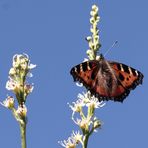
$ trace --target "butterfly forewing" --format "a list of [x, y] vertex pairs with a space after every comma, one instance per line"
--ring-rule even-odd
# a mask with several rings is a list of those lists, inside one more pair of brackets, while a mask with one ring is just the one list
[[74, 81], [78, 81], [87, 87], [88, 89], [93, 85], [94, 81], [93, 81], [95, 78], [95, 73], [93, 72], [97, 72], [96, 69], [97, 69], [97, 65], [95, 61], [90, 61], [92, 62], [87, 61], [87, 62], [82, 63], [72, 68], [70, 72], [74, 79]]
[[110, 62], [111, 67], [114, 69], [116, 76], [124, 88], [129, 89], [129, 90], [134, 89], [137, 85], [142, 84], [143, 76], [143, 74], [137, 70], [124, 64], [115, 62]]

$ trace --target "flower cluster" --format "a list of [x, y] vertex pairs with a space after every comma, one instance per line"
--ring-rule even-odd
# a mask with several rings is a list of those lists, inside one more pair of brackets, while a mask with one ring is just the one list
[[28, 55], [25, 54], [21, 55], [16, 54], [13, 58], [13, 62], [12, 67], [9, 72], [9, 79], [6, 84], [6, 88], [9, 90], [13, 91], [14, 95], [15, 94], [19, 104], [25, 103], [27, 95], [32, 92], [33, 88], [33, 86], [32, 84], [28, 84], [26, 81], [27, 76], [31, 75], [30, 72], [30, 70], [36, 67], [36, 65], [30, 64], [30, 61]]
[[[76, 132], [76, 134], [73, 132], [72, 136], [67, 139], [69, 140], [65, 140], [62, 142], [60, 142], [61, 145], [66, 148], [75, 148], [80, 142], [83, 146], [84, 145], [86, 138], [86, 136], [90, 135], [98, 130], [96, 129], [101, 127], [101, 121], [95, 117], [95, 110], [96, 108], [100, 108], [104, 106], [106, 104], [98, 101], [98, 98], [95, 98], [93, 95], [92, 97], [89, 91], [85, 93], [83, 92], [82, 94], [78, 94], [78, 99], [76, 102], [72, 102], [72, 105], [69, 104], [69, 106], [73, 112], [72, 115], [72, 120], [73, 120], [75, 124], [79, 126], [83, 134], [82, 136], [80, 133], [81, 132]], [[80, 138], [75, 138], [78, 137]]]
[[100, 20], [100, 18], [98, 14], [98, 8], [95, 4], [94, 6], [93, 4], [92, 9], [90, 13], [91, 17], [90, 19], [90, 23], [91, 25], [90, 30], [92, 34], [92, 36], [89, 36], [85, 39], [88, 41], [89, 47], [89, 48], [86, 53], [87, 53], [88, 56], [90, 60], [92, 60], [96, 59], [97, 52], [101, 46], [101, 44], [99, 42], [99, 37], [98, 32], [99, 34], [99, 28], [98, 30], [97, 25]]
[[30, 60], [27, 54], [17, 54], [13, 56], [12, 67], [9, 71], [9, 79], [6, 84], [6, 89], [12, 91], [15, 95], [18, 105], [17, 110], [15, 107], [15, 101], [14, 97], [10, 96], [7, 96], [7, 98], [1, 104], [5, 107], [12, 110], [12, 112], [15, 117], [17, 121], [21, 121], [21, 123], [23, 118], [24, 120], [27, 114], [27, 109], [25, 105], [26, 99], [29, 94], [33, 91], [33, 85], [28, 83], [27, 81], [27, 77], [33, 76], [32, 75], [30, 71], [34, 68], [36, 67], [36, 65], [30, 64]]
[[73, 131], [71, 135], [68, 139], [63, 141], [59, 141], [59, 142], [63, 147], [68, 148], [76, 148], [76, 147], [79, 143], [83, 143], [82, 140], [83, 136], [81, 135], [79, 131], [75, 132]]
[[[92, 97], [90, 93], [88, 90], [85, 94], [84, 91], [82, 94], [78, 94], [78, 100], [75, 102], [73, 102], [73, 105], [69, 105], [73, 112], [72, 115], [72, 119], [76, 125], [77, 124], [80, 127], [83, 132], [93, 132], [97, 128], [101, 126], [101, 122], [97, 119], [98, 118], [94, 116], [95, 114], [95, 110], [96, 108], [100, 108], [104, 106], [106, 104], [102, 102], [99, 102], [97, 97], [96, 99], [93, 95]], [[76, 113], [78, 113], [79, 117], [78, 119]], [[85, 114], [85, 108], [87, 112]]]

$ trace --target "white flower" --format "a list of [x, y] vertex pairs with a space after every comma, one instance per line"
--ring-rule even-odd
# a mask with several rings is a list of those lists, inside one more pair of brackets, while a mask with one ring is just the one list
[[28, 65], [29, 59], [28, 55], [26, 54], [17, 54], [13, 56], [13, 66], [14, 68], [18, 68], [20, 66], [23, 68], [21, 69], [26, 69]]
[[97, 98], [93, 96], [92, 96], [90, 100], [89, 98], [89, 100], [86, 104], [87, 107], [93, 106], [91, 107], [96, 108], [100, 108], [104, 106], [106, 104], [102, 102], [104, 101], [99, 102], [98, 98]]
[[16, 112], [20, 117], [26, 117], [27, 113], [27, 106], [26, 108], [25, 104], [18, 106], [18, 108]]
[[81, 129], [83, 129], [88, 130], [89, 126], [93, 123], [92, 122], [90, 118], [83, 118], [81, 121], [80, 125]]
[[76, 144], [72, 139], [68, 138], [68, 140], [60, 141], [57, 143], [62, 144], [60, 145], [66, 148], [76, 148]]
[[72, 110], [74, 112], [80, 112], [82, 107], [85, 105], [83, 100], [80, 98], [75, 102], [71, 102], [74, 104], [72, 105], [69, 104], [69, 106]]
[[76, 147], [80, 141], [81, 143], [82, 141], [82, 136], [78, 130], [78, 132], [74, 132], [74, 130], [71, 135], [71, 137], [70, 137], [66, 140], [57, 142], [62, 145], [61, 146], [65, 147], [66, 148], [76, 148]]
[[85, 94], [83, 91], [81, 95], [79, 92], [78, 97], [81, 101], [82, 100], [83, 103], [87, 103], [91, 97], [91, 95], [90, 91], [87, 91]]
[[10, 78], [7, 82], [6, 85], [6, 89], [8, 90], [17, 91], [15, 90], [19, 87], [19, 83], [14, 80]]
[[14, 98], [12, 96], [8, 96], [3, 102], [2, 104], [0, 101], [0, 104], [4, 106], [5, 107], [10, 109], [14, 107]]
[[90, 91], [85, 92], [87, 93], [82, 92], [82, 94], [79, 93], [78, 96], [79, 99], [77, 100], [81, 100], [82, 103], [83, 101], [83, 106], [85, 106], [90, 107], [88, 106], [93, 105], [95, 109], [96, 108], [99, 108], [104, 106], [106, 104], [102, 102], [104, 101], [99, 102], [98, 98], [96, 98], [96, 97], [91, 95]]
[[25, 84], [24, 89], [26, 95], [27, 95], [32, 92], [34, 88], [33, 83], [32, 85], [28, 84]]
[[12, 76], [15, 74], [16, 74], [16, 72], [14, 68], [11, 68], [9, 71], [9, 75]]
[[74, 132], [73, 130], [71, 136], [74, 140], [75, 138], [76, 143], [83, 141], [82, 140], [82, 133], [81, 135], [79, 131]]
[[78, 125], [81, 129], [86, 129], [84, 130], [88, 129], [88, 128], [92, 122], [90, 119], [91, 118], [84, 118], [78, 119], [77, 117], [76, 121], [73, 117], [72, 121], [73, 119], [74, 123]]
[[13, 68], [19, 68], [21, 70], [30, 70], [36, 67], [36, 65], [32, 64], [30, 64], [29, 56], [26, 54], [17, 54], [13, 56]]
[[12, 64], [14, 68], [18, 67], [19, 65], [18, 61], [17, 63], [18, 59], [18, 54], [15, 54], [13, 57], [13, 64]]

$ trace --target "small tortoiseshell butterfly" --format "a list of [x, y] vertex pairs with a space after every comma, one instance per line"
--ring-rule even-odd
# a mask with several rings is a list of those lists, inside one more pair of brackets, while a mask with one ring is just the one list
[[91, 94], [95, 96], [100, 100], [98, 101], [107, 100], [112, 100], [122, 102], [127, 97], [130, 92], [130, 90], [135, 89], [137, 85], [142, 84], [143, 76], [143, 74], [137, 70], [124, 64], [119, 63], [105, 60], [103, 56], [101, 54], [99, 60], [90, 60], [82, 63], [72, 68], [70, 72], [74, 79], [74, 81], [78, 81], [84, 85], [91, 93]]

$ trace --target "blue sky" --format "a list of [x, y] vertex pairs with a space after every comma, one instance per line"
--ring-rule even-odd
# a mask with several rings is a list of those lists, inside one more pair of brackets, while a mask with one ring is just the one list
[[[97, 116], [103, 121], [102, 129], [91, 137], [89, 143], [89, 148], [106, 148], [110, 147], [115, 148], [130, 148], [148, 147], [148, 119], [146, 115], [148, 111], [148, 101], [146, 92], [148, 79], [147, 78], [148, 70], [147, 66], [148, 44], [147, 38], [148, 34], [148, 20], [147, 16], [148, 12], [148, 0], [137, 1], [131, 0], [117, 1], [119, 0], [105, 1], [72, 1], [66, 0], [62, 1], [56, 0], [0, 0], [0, 62], [0, 96], [1, 102], [6, 96], [6, 94], [12, 94], [5, 89], [5, 84], [8, 77], [8, 72], [11, 66], [12, 56], [17, 53], [26, 53], [30, 56], [32, 64], [37, 64], [37, 68], [33, 70], [34, 77], [29, 80], [35, 84], [34, 92], [29, 96], [27, 101], [28, 113], [27, 136], [27, 142], [28, 148], [61, 148], [57, 141], [65, 139], [70, 135], [72, 130], [78, 130], [77, 126], [71, 121], [71, 111], [66, 102], [75, 101], [78, 93], [86, 89], [77, 87], [73, 82], [73, 80], [69, 73], [71, 67], [82, 62], [86, 55], [86, 51], [88, 47], [85, 37], [90, 35], [89, 28], [89, 13], [93, 4], [99, 5], [101, 20], [99, 25], [100, 33], [100, 38], [102, 46], [101, 51], [103, 53], [118, 39], [118, 44], [107, 54], [106, 59], [121, 62], [140, 70], [144, 75], [144, 82], [142, 86], [136, 88], [123, 103], [107, 102], [105, 106], [96, 112]], [[0, 105], [0, 147], [6, 148], [11, 147], [20, 148], [20, 143], [19, 127], [9, 110]]]

